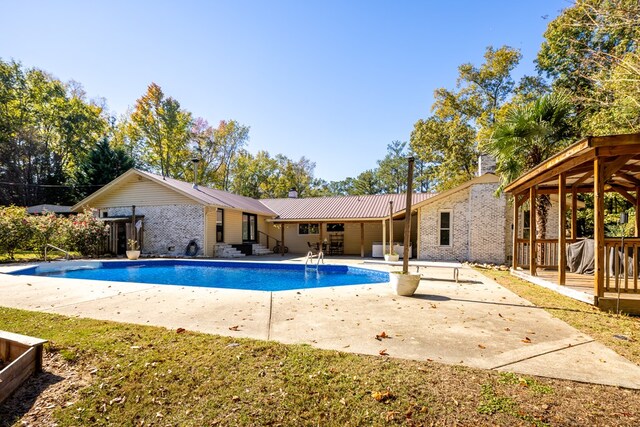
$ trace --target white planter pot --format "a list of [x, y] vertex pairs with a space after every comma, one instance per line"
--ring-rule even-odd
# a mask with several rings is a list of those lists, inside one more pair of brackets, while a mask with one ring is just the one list
[[136, 260], [139, 258], [140, 254], [140, 250], [127, 250], [126, 253], [127, 258], [130, 260]]
[[421, 276], [418, 274], [400, 274], [391, 272], [390, 275], [390, 282], [392, 290], [396, 295], [405, 296], [412, 296], [415, 292], [419, 285]]
[[399, 255], [397, 254], [391, 255], [393, 254], [385, 254], [384, 257], [385, 261], [396, 262], [399, 260]]

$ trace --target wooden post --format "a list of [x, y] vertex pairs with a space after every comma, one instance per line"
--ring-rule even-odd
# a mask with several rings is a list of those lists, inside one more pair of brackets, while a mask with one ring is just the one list
[[566, 173], [560, 173], [558, 181], [559, 216], [558, 221], [558, 282], [561, 286], [566, 284], [566, 212], [567, 208], [566, 203]]
[[285, 228], [286, 224], [285, 223], [281, 223], [281, 239], [280, 250], [281, 256], [285, 257], [284, 256], [285, 250], [284, 252], [285, 243], [284, 238], [285, 240]]
[[393, 245], [394, 241], [393, 228], [393, 202], [392, 199], [389, 203], [389, 242], [390, 246], [389, 250], [389, 254], [393, 253]]
[[636, 193], [635, 214], [635, 229], [634, 236], [638, 238], [640, 231], [640, 187], [636, 187]]
[[405, 215], [405, 221], [403, 243], [403, 274], [408, 274], [409, 251], [411, 228], [411, 209], [412, 197], [413, 179], [414, 157], [408, 157], [408, 172]]
[[596, 306], [597, 304], [597, 298], [604, 296], [604, 260], [605, 256], [604, 241], [604, 161], [596, 155], [594, 162], [594, 235], [595, 257], [594, 265], [595, 269], [594, 276], [594, 295], [596, 298]]
[[529, 238], [530, 254], [530, 275], [535, 277], [537, 268], [537, 259], [536, 218], [536, 190], [535, 186], [530, 188], [530, 196], [529, 200], [530, 206], [530, 234]]
[[361, 238], [360, 247], [361, 257], [364, 258], [364, 222], [362, 222], [360, 223], [361, 227]]
[[386, 221], [384, 218], [382, 221], [382, 246], [383, 258], [386, 251]]
[[571, 226], [571, 240], [574, 241], [577, 239], [577, 201], [578, 203], [577, 196], [577, 191], [574, 186], [572, 189], [572, 203]]
[[518, 204], [517, 195], [514, 195], [513, 202], [513, 234], [512, 239], [513, 243], [512, 252], [513, 259], [512, 260], [512, 266], [513, 270], [516, 270], [518, 266], [517, 259], [518, 261], [518, 242], [519, 220], [519, 208]]

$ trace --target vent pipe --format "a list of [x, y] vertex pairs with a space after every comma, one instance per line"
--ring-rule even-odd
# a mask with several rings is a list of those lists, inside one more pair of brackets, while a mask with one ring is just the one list
[[288, 195], [289, 198], [298, 198], [298, 193], [296, 189], [294, 187], [290, 189]]

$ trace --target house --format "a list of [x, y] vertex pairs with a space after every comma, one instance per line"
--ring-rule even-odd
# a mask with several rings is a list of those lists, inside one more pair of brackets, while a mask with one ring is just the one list
[[[310, 248], [324, 243], [327, 254], [381, 257], [389, 248], [389, 240], [393, 240], [395, 249], [401, 252], [396, 245], [403, 242], [406, 194], [395, 194], [302, 198], [295, 197], [258, 200], [165, 177], [135, 169], [131, 169], [71, 208], [75, 211], [88, 207], [96, 209], [97, 215], [111, 226], [108, 247], [110, 252], [123, 255], [129, 238], [139, 241], [143, 254], [177, 256], [183, 255], [192, 241], [197, 245], [197, 255], [208, 257], [229, 257], [273, 252], [275, 247], [286, 247], [290, 253], [305, 254]], [[416, 193], [412, 195], [410, 256], [423, 260], [468, 260], [485, 262], [504, 263], [510, 249], [506, 203], [504, 197], [493, 196], [499, 184], [496, 175], [485, 174], [444, 193]]]
[[[259, 241], [259, 231], [266, 229], [265, 220], [277, 215], [257, 200], [205, 187], [195, 186], [189, 183], [135, 169], [131, 169], [72, 207], [75, 212], [87, 207], [96, 209], [97, 215], [111, 226], [108, 248], [110, 252], [120, 255], [126, 251], [127, 239], [137, 239], [144, 254], [179, 256], [184, 255], [187, 247], [193, 240], [197, 246], [196, 255], [209, 257], [239, 255], [241, 249], [247, 251], [247, 245]], [[225, 243], [235, 243], [241, 245], [237, 250]]]

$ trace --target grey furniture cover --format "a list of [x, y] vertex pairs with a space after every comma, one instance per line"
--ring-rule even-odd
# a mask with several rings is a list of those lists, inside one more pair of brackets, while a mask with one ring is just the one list
[[567, 248], [567, 265], [571, 273], [586, 274], [593, 274], [595, 269], [594, 266], [594, 239], [585, 239], [566, 246]]

